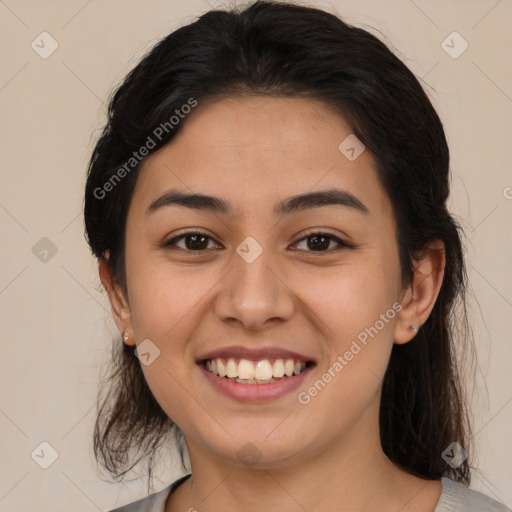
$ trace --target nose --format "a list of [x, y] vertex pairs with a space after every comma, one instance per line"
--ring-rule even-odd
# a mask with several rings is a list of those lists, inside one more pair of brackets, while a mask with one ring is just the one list
[[223, 287], [218, 294], [214, 303], [215, 313], [217, 317], [223, 321], [234, 324], [241, 324], [246, 330], [259, 331], [264, 330], [277, 323], [290, 319], [294, 312], [296, 302], [291, 288], [291, 284], [286, 282], [286, 276], [272, 260], [270, 251], [263, 250], [259, 257], [250, 263], [246, 261], [236, 253], [233, 256], [233, 268], [221, 282]]

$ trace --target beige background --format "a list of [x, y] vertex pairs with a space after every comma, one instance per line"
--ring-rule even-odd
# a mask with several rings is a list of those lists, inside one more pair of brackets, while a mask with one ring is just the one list
[[[100, 289], [95, 265], [84, 239], [81, 208], [86, 162], [105, 119], [105, 103], [109, 93], [149, 47], [165, 35], [220, 2], [192, 1], [78, 0], [68, 1], [0, 0], [1, 67], [0, 71], [1, 155], [0, 221], [2, 232], [0, 278], [1, 343], [0, 400], [0, 511], [101, 511], [145, 495], [142, 483], [110, 484], [102, 481], [94, 463], [91, 440], [99, 369], [108, 356], [112, 326], [108, 304]], [[443, 120], [451, 148], [453, 179], [452, 211], [461, 218], [467, 233], [468, 270], [472, 285], [470, 311], [478, 348], [479, 366], [474, 428], [479, 467], [471, 486], [512, 506], [512, 388], [511, 384], [512, 332], [512, 190], [511, 155], [512, 75], [510, 56], [512, 49], [512, 0], [479, 0], [340, 0], [309, 2], [340, 14], [348, 22], [366, 28], [391, 44], [424, 84]], [[40, 468], [30, 455], [45, 440], [58, 452], [58, 459], [47, 469]], [[470, 44], [467, 50], [456, 59], [447, 54], [440, 43], [455, 30]], [[58, 49], [45, 60], [30, 45], [45, 30], [58, 42]], [[171, 461], [159, 470], [154, 488], [160, 488], [179, 476], [179, 466]], [[31, 251], [41, 238], [48, 237], [58, 251], [44, 262]], [[40, 462], [51, 451], [38, 448]]]

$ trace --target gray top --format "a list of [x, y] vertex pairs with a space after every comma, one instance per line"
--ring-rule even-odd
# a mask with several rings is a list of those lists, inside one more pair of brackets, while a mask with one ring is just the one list
[[[470, 489], [459, 483], [449, 479], [441, 477], [442, 491], [434, 512], [512, 512], [512, 510], [504, 505], [479, 492]], [[191, 475], [184, 476], [165, 488], [142, 499], [132, 503], [110, 511], [111, 512], [165, 512], [165, 506], [168, 496]]]

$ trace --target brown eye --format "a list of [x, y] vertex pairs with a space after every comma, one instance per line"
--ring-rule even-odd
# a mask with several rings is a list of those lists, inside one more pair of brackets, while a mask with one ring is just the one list
[[[296, 245], [304, 241], [307, 241], [306, 248], [307, 246], [306, 252], [332, 252], [346, 248], [352, 247], [346, 243], [338, 237], [333, 235], [329, 233], [318, 232], [316, 233], [311, 233], [304, 237], [296, 243]], [[328, 250], [332, 241], [339, 246], [332, 250]]]
[[[197, 232], [187, 232], [164, 243], [163, 246], [166, 247], [176, 247], [183, 250], [191, 252], [196, 252], [203, 251], [208, 249], [208, 241], [214, 241], [211, 237], [203, 233]], [[180, 246], [176, 243], [182, 240], [184, 241], [184, 245]]]
[[[351, 248], [351, 246], [333, 234], [321, 232], [315, 232], [309, 234], [294, 244], [297, 245], [307, 240], [306, 249], [300, 249], [308, 252], [333, 252], [347, 248]], [[199, 232], [186, 232], [164, 243], [162, 247], [169, 248], [176, 248], [188, 252], [199, 252], [209, 250], [208, 241], [215, 241], [209, 235]], [[332, 241], [338, 246], [333, 248], [331, 247]], [[183, 244], [179, 245], [180, 241]]]

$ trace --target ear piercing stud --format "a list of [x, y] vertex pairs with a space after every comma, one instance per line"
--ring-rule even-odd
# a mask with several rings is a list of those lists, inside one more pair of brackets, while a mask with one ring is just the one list
[[122, 340], [123, 338], [123, 343], [127, 344], [128, 339], [129, 341], [129, 337], [128, 333], [125, 332], [123, 335]]
[[414, 325], [410, 325], [410, 328], [416, 333], [418, 331], [418, 327], [417, 327]]

